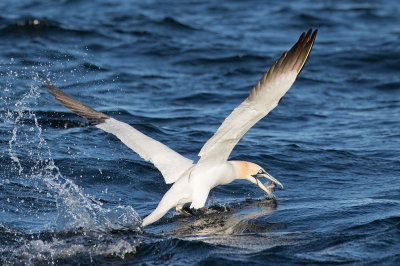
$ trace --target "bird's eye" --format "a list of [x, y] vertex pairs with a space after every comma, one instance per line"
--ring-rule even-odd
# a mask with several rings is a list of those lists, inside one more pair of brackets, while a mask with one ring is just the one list
[[258, 174], [263, 174], [264, 171], [261, 169], [258, 171]]

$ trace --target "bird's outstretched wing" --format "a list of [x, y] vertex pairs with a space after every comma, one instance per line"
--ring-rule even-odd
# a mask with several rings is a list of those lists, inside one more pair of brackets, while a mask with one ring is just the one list
[[165, 145], [145, 135], [124, 122], [121, 122], [89, 107], [76, 100], [52, 84], [46, 79], [42, 77], [45, 83], [44, 85], [49, 89], [51, 94], [66, 107], [80, 116], [88, 119], [90, 124], [95, 126], [109, 133], [113, 134], [121, 140], [126, 145], [142, 157], [144, 160], [152, 162], [161, 172], [167, 184], [173, 183], [188, 169], [193, 165], [193, 161], [184, 157]]
[[291, 87], [304, 65], [312, 48], [317, 32], [310, 29], [306, 34], [303, 32], [296, 44], [290, 50], [283, 53], [282, 55], [262, 77], [255, 86], [246, 100], [239, 105], [224, 121], [213, 136], [205, 144], [199, 153], [200, 159], [198, 164], [209, 162], [223, 162], [227, 160], [234, 147], [245, 133], [256, 123], [278, 105], [283, 96]]

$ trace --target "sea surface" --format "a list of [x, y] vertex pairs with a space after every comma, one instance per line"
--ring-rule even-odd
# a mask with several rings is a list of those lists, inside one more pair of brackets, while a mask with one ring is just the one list
[[[0, 8], [0, 265], [88, 264], [207, 265], [274, 265], [311, 264], [400, 265], [400, 6], [397, 0], [377, 1], [319, 1], [307, 0], [285, 1], [123, 1], [36, 0], [26, 1], [1, 0]], [[187, 217], [170, 212], [159, 221], [145, 228], [141, 227], [141, 220], [153, 210], [169, 187], [152, 164], [144, 161], [115, 137], [94, 127], [65, 108], [49, 94], [38, 76], [42, 75], [80, 101], [132, 126], [195, 161], [202, 146], [213, 134], [227, 115], [244, 100], [265, 70], [309, 28], [318, 29], [315, 45], [302, 72], [279, 106], [252, 128], [241, 140], [231, 154], [231, 159], [252, 161], [262, 166], [285, 186], [284, 190], [275, 190], [276, 200], [268, 199], [257, 186], [242, 180], [212, 189], [207, 202], [208, 211]]]

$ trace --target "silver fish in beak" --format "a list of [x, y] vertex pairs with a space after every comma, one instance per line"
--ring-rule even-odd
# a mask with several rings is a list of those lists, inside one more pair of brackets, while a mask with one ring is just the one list
[[[256, 182], [255, 183], [266, 193], [272, 198], [274, 198], [274, 196], [272, 193], [277, 185], [281, 186], [282, 190], [284, 188], [282, 184], [276, 179], [266, 172], [264, 170], [264, 172], [256, 174], [257, 175], [252, 175], [256, 180]], [[269, 179], [273, 184], [269, 186], [266, 187], [259, 179], [259, 178], [263, 178], [261, 177]]]

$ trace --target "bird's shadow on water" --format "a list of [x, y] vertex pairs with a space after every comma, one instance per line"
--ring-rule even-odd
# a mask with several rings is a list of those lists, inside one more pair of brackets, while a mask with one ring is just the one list
[[173, 236], [194, 236], [217, 235], [234, 235], [250, 233], [260, 233], [269, 231], [284, 227], [283, 224], [269, 223], [263, 217], [272, 213], [277, 207], [277, 201], [274, 199], [247, 199], [243, 202], [224, 205], [214, 205], [207, 208], [206, 211], [196, 211], [189, 217], [182, 214], [176, 214], [169, 218], [165, 218], [160, 220], [157, 226], [156, 233]]

